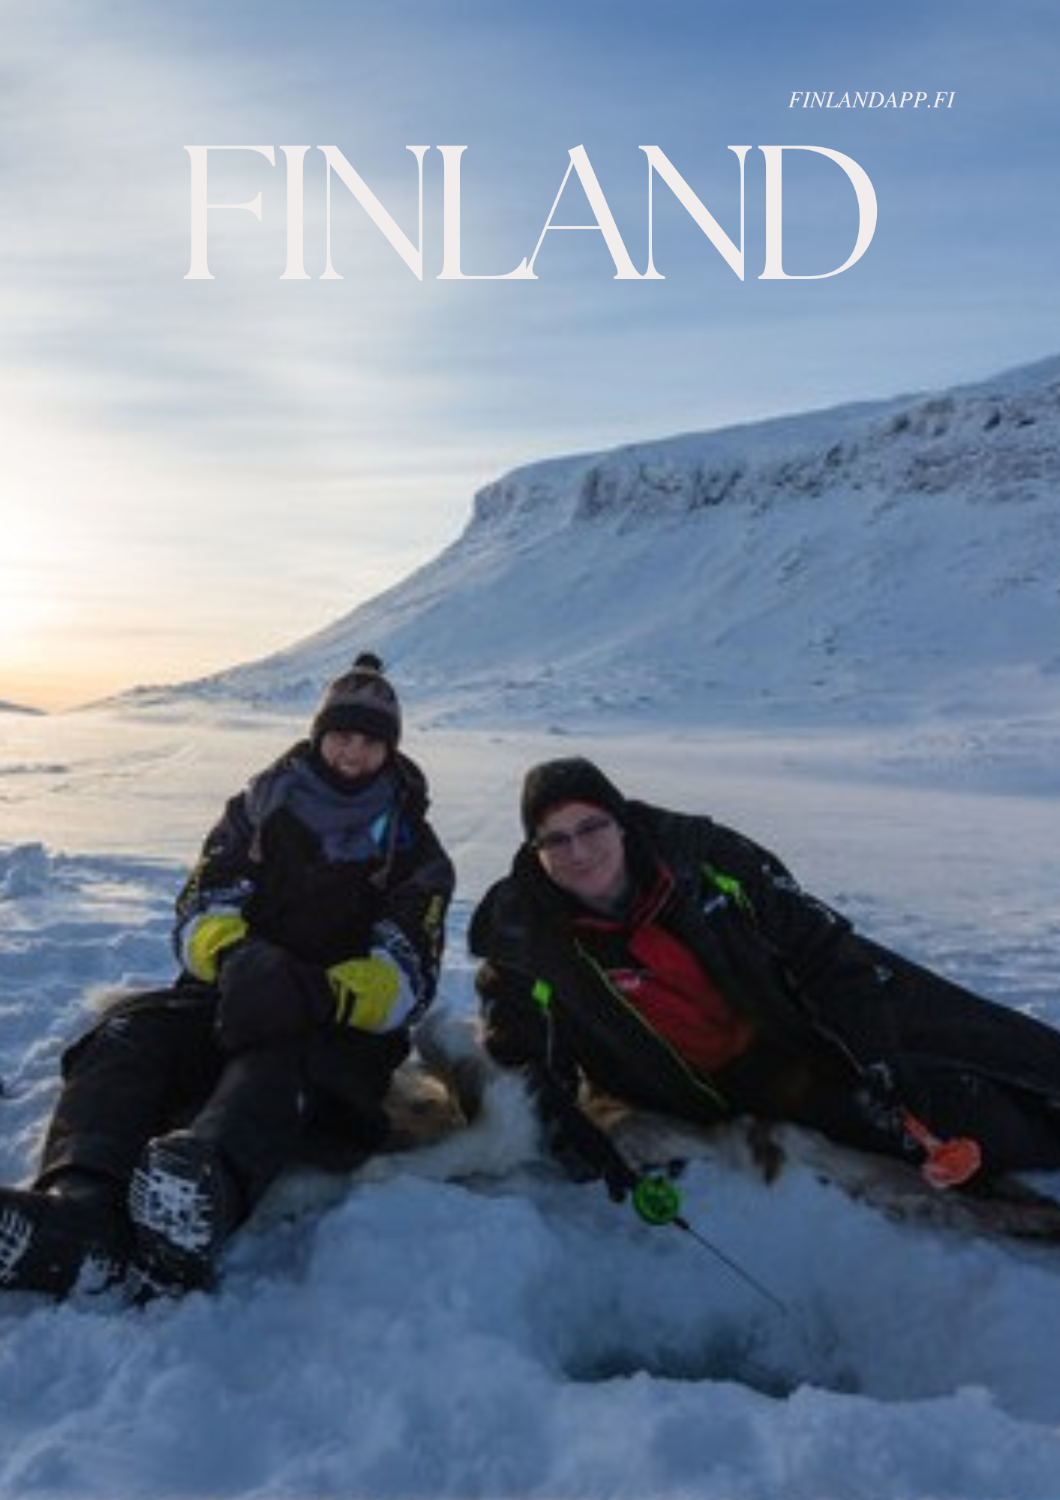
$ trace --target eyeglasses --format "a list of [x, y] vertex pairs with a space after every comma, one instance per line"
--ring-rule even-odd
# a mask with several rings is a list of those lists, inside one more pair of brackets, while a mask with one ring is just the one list
[[569, 831], [558, 830], [541, 835], [532, 842], [535, 851], [552, 859], [563, 860], [571, 858], [576, 841], [591, 846], [597, 845], [616, 825], [610, 816], [598, 815], [587, 819]]

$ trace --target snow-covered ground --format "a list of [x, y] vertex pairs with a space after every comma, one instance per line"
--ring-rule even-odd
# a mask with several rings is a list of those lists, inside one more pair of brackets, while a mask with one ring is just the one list
[[[696, 1158], [683, 1179], [687, 1216], [785, 1303], [785, 1315], [675, 1230], [650, 1230], [596, 1187], [569, 1185], [527, 1152], [525, 1116], [510, 1098], [463, 1144], [460, 1174], [439, 1179], [430, 1152], [390, 1174], [369, 1170], [344, 1193], [293, 1219], [265, 1213], [232, 1244], [221, 1291], [131, 1313], [101, 1300], [59, 1306], [11, 1295], [0, 1306], [0, 1496], [15, 1496], [567, 1497], [738, 1497], [742, 1500], [1055, 1500], [1060, 1491], [1060, 1254], [890, 1220], [794, 1167], [769, 1189], [724, 1159]], [[698, 730], [653, 720], [637, 735], [441, 729], [413, 716], [406, 743], [433, 779], [436, 822], [458, 861], [460, 884], [441, 1004], [460, 1016], [471, 1009], [471, 971], [462, 940], [471, 904], [513, 852], [517, 783], [530, 760], [581, 749], [595, 755], [633, 793], [717, 815], [778, 850], [811, 889], [843, 906], [874, 934], [990, 993], [1060, 1024], [1056, 743], [1045, 725], [1013, 754], [1006, 725], [977, 719], [871, 729]], [[63, 1044], [82, 1027], [94, 990], [167, 977], [170, 899], [222, 799], [302, 729], [302, 721], [188, 701], [138, 714], [101, 711], [44, 719], [0, 715], [0, 1177], [27, 1176]]]

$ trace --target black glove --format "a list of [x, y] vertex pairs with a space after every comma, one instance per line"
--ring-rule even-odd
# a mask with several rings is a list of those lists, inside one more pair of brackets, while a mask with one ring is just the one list
[[326, 977], [321, 967], [303, 962], [286, 949], [262, 937], [250, 937], [236, 944], [223, 959], [217, 983], [219, 994], [216, 1025], [219, 1040], [225, 1051], [236, 1053], [308, 1034], [331, 1014], [332, 1000]]
[[548, 1147], [558, 1163], [572, 1180], [580, 1182], [603, 1179], [612, 1200], [620, 1203], [635, 1189], [640, 1176], [622, 1156], [605, 1131], [596, 1125], [571, 1101], [564, 1099], [559, 1109], [554, 1110], [547, 1131]]

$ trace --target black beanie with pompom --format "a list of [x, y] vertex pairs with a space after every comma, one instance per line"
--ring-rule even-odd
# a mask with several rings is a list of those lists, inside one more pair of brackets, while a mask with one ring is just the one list
[[324, 735], [330, 731], [357, 732], [383, 742], [393, 751], [401, 737], [401, 709], [395, 690], [384, 674], [382, 660], [372, 652], [359, 654], [351, 669], [329, 684], [315, 714], [311, 729], [311, 743], [318, 751]]

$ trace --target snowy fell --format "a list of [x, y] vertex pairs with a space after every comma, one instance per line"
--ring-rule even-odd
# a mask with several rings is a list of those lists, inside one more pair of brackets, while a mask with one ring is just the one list
[[412, 577], [292, 649], [190, 686], [191, 693], [302, 709], [366, 641], [380, 650], [433, 722], [547, 721], [554, 713], [637, 723], [648, 710], [692, 722], [908, 720], [925, 715], [1055, 717], [1060, 711], [1060, 639], [1056, 633], [1060, 564], [1060, 358], [932, 396], [827, 411], [534, 464], [504, 476], [478, 493], [469, 527], [451, 547]]

